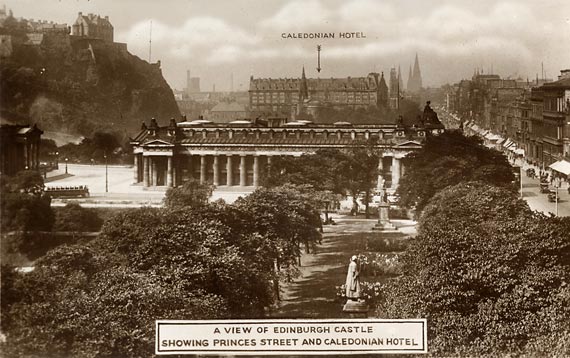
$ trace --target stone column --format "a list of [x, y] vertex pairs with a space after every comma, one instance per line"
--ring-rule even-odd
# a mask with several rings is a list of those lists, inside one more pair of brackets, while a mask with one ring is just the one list
[[143, 159], [143, 183], [145, 187], [149, 187], [150, 175], [149, 157], [142, 157]]
[[202, 184], [206, 182], [206, 157], [205, 155], [201, 155], [200, 158], [200, 183]]
[[37, 171], [40, 167], [40, 157], [39, 159], [40, 151], [39, 153], [40, 147], [40, 143], [38, 142], [37, 141], [34, 145], [34, 149], [35, 149], [34, 153], [35, 157], [35, 168]]
[[393, 156], [392, 159], [392, 189], [396, 189], [398, 187], [401, 174], [400, 159]]
[[254, 187], [258, 187], [259, 185], [259, 156], [257, 155], [254, 156], [253, 169], [253, 185]]
[[30, 146], [27, 142], [24, 146], [24, 152], [25, 164], [25, 168], [23, 169], [31, 169], [30, 166]]
[[134, 164], [133, 168], [134, 174], [134, 182], [135, 184], [139, 182], [139, 154], [135, 154], [134, 157]]
[[383, 158], [381, 155], [379, 158], [378, 166], [377, 171], [378, 169], [377, 187], [377, 190], [380, 191], [382, 190], [384, 184], [383, 171]]
[[226, 165], [227, 171], [226, 175], [227, 175], [226, 185], [228, 186], [232, 186], [233, 184], [232, 161], [232, 157], [231, 155], [227, 155], [227, 161]]
[[150, 157], [152, 165], [151, 164], [152, 176], [152, 181], [151, 186], [157, 186], [158, 184], [158, 172], [157, 168], [156, 159], [155, 157]]
[[167, 159], [167, 181], [166, 183], [168, 187], [172, 187], [174, 186], [173, 179], [173, 157], [171, 156], [170, 155]]
[[218, 186], [219, 186], [219, 157], [218, 155], [214, 155], [213, 166], [213, 185]]
[[240, 158], [240, 186], [244, 187], [245, 186], [246, 186], [247, 173], [246, 170], [246, 157], [245, 155], [241, 155]]

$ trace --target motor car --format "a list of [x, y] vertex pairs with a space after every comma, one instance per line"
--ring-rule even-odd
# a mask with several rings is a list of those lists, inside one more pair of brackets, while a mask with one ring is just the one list
[[555, 193], [557, 192], [553, 190], [550, 190], [550, 193], [548, 193], [548, 198], [549, 202], [556, 202], [560, 200], [559, 196]]
[[549, 184], [544, 182], [541, 182], [540, 185], [540, 192], [544, 194], [546, 194], [550, 193]]

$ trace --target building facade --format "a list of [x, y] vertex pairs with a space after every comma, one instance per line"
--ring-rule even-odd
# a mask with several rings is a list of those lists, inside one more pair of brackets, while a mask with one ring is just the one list
[[562, 71], [557, 81], [545, 82], [538, 79], [532, 82], [503, 79], [496, 75], [483, 75], [476, 73], [471, 80], [464, 80], [448, 89], [448, 95], [451, 111], [457, 113], [463, 120], [468, 121], [480, 128], [502, 136], [506, 143], [512, 143], [517, 155], [523, 156], [530, 162], [546, 167], [560, 160], [570, 161], [570, 68]]
[[31, 126], [27, 125], [17, 125], [4, 120], [0, 120], [0, 174], [5, 175], [13, 175], [22, 170], [39, 170], [40, 163], [39, 159], [41, 136], [44, 133], [35, 125]]
[[427, 135], [443, 133], [443, 128], [406, 128], [396, 125], [351, 125], [345, 122], [340, 122], [334, 125], [322, 125], [293, 122], [262, 120], [255, 123], [243, 120], [222, 124], [217, 124], [206, 120], [186, 121], [177, 123], [172, 118], [168, 126], [159, 126], [156, 120], [152, 119], [149, 125], [143, 124], [142, 129], [131, 142], [134, 149], [134, 183], [148, 188], [177, 186], [192, 178], [224, 187], [258, 187], [264, 171], [270, 170], [272, 157], [281, 156], [299, 156], [306, 153], [313, 153], [320, 149], [344, 149], [353, 145], [359, 140], [375, 140], [378, 148], [382, 153], [382, 157], [378, 164], [379, 170], [379, 183], [384, 182], [387, 188], [396, 189], [404, 169], [402, 159], [409, 153], [421, 148]]
[[72, 35], [75, 36], [99, 39], [109, 42], [114, 42], [114, 29], [107, 16], [103, 17], [93, 14], [84, 15], [80, 11], [76, 20], [72, 27]]
[[286, 78], [282, 79], [262, 78], [250, 78], [249, 97], [249, 106], [252, 116], [274, 115], [287, 116], [297, 113], [307, 102], [311, 102], [315, 105], [332, 107], [337, 109], [348, 108], [355, 109], [373, 106], [383, 107], [387, 106], [387, 87], [383, 75], [372, 73], [365, 77], [329, 78], [306, 78], [304, 68], [303, 69], [301, 78]]

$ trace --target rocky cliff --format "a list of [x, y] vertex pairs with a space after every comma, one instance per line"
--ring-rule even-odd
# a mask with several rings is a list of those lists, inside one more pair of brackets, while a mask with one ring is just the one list
[[24, 34], [2, 35], [10, 41], [10, 50], [3, 52], [0, 62], [0, 107], [3, 117], [21, 119], [37, 123], [41, 129], [76, 134], [89, 135], [95, 130], [120, 131], [132, 131], [139, 128], [142, 121], [154, 117], [164, 121], [171, 117], [178, 118], [180, 114], [171, 89], [162, 76], [160, 63], [150, 64], [129, 53], [125, 44], [105, 42], [101, 40], [76, 37], [63, 33], [38, 34], [34, 37]]

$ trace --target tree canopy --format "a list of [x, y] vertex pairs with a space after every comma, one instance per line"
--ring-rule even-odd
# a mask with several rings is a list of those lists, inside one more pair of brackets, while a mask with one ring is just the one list
[[570, 313], [567, 309], [570, 303], [570, 290], [567, 283], [570, 278], [570, 219], [547, 217], [530, 211], [526, 203], [511, 192], [499, 187], [481, 183], [468, 182], [446, 188], [432, 198], [421, 217], [419, 233], [401, 259], [404, 275], [386, 287], [383, 309], [386, 316], [392, 318], [427, 318], [431, 352], [437, 355], [464, 355], [468, 356], [528, 354], [564, 356], [570, 354]]
[[163, 201], [165, 206], [172, 209], [177, 208], [182, 208], [188, 206], [202, 206], [208, 203], [208, 201], [212, 194], [215, 186], [205, 183], [200, 183], [200, 181], [195, 179], [190, 179], [182, 184], [182, 186], [170, 188], [167, 191]]
[[310, 185], [316, 192], [328, 192], [345, 196], [351, 195], [355, 204], [361, 195], [366, 206], [366, 212], [368, 216], [368, 206], [373, 190], [376, 186], [379, 154], [373, 141], [355, 142], [353, 146], [344, 151], [336, 150], [320, 150], [315, 153], [303, 155], [299, 157], [283, 157], [273, 160], [263, 179], [263, 184], [268, 187], [274, 187], [287, 184], [300, 185]]
[[436, 193], [445, 188], [462, 182], [475, 181], [480, 181], [507, 188], [512, 187], [512, 183], [515, 179], [506, 157], [498, 151], [484, 147], [480, 140], [474, 137], [466, 137], [456, 131], [447, 131], [441, 135], [428, 137], [422, 150], [410, 154], [406, 159], [407, 169], [405, 174], [400, 181], [398, 190], [402, 206], [415, 207], [420, 212]]
[[1, 327], [7, 338], [2, 348], [7, 355], [16, 356], [34, 355], [40, 352], [45, 357], [77, 356], [86, 357], [154, 357], [154, 320], [159, 319], [214, 319], [263, 317], [266, 308], [276, 299], [275, 284], [291, 276], [301, 243], [311, 244], [320, 240], [320, 220], [309, 196], [299, 188], [291, 187], [260, 189], [233, 205], [216, 202], [210, 204], [173, 206], [162, 208], [144, 208], [121, 212], [108, 220], [97, 238], [86, 244], [58, 247], [34, 263], [34, 271], [23, 274], [3, 266]]

